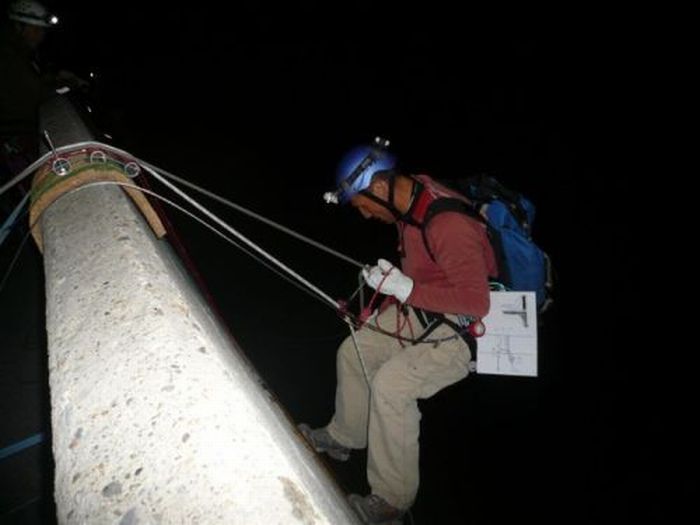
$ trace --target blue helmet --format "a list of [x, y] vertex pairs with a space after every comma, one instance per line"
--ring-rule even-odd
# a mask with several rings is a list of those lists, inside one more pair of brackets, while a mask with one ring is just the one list
[[337, 169], [336, 178], [338, 189], [334, 192], [328, 192], [323, 196], [327, 203], [345, 202], [358, 193], [366, 189], [370, 184], [373, 175], [379, 171], [393, 169], [396, 165], [396, 158], [388, 152], [389, 141], [376, 136], [374, 144], [357, 147], [348, 152], [342, 159]]

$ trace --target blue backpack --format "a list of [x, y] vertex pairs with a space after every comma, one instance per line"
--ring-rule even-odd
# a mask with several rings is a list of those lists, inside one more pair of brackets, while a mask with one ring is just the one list
[[[497, 280], [509, 290], [536, 292], [538, 309], [541, 313], [552, 303], [552, 273], [550, 259], [542, 249], [535, 244], [531, 234], [535, 213], [535, 206], [522, 195], [505, 187], [494, 178], [486, 175], [481, 175], [453, 182], [439, 181], [444, 185], [453, 189], [464, 195], [471, 204], [455, 198], [438, 198], [430, 204], [423, 218], [422, 227], [423, 240], [428, 253], [434, 259], [427, 242], [426, 228], [430, 220], [440, 213], [447, 211], [456, 211], [464, 213], [483, 222], [487, 225], [489, 237], [496, 256], [499, 273]], [[485, 205], [486, 220], [480, 213]]]

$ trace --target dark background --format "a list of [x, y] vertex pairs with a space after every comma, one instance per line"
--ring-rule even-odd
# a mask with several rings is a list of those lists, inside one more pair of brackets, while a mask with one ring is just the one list
[[[509, 19], [429, 6], [382, 8], [368, 4], [328, 6], [189, 5], [145, 6], [52, 2], [63, 23], [47, 40], [42, 58], [46, 67], [70, 69], [84, 78], [95, 72], [90, 91], [79, 96], [91, 105], [96, 125], [114, 138], [113, 144], [364, 262], [396, 257], [394, 229], [364, 221], [352, 210], [324, 205], [321, 194], [333, 188], [336, 162], [349, 147], [381, 135], [389, 138], [404, 168], [446, 179], [488, 171], [536, 203], [535, 239], [549, 252], [557, 271], [556, 303], [540, 328], [540, 378], [472, 377], [422, 402], [421, 487], [413, 512], [414, 523], [674, 523], [695, 489], [685, 453], [692, 440], [667, 420], [673, 411], [662, 401], [654, 350], [660, 343], [646, 297], [634, 283], [643, 253], [634, 210], [641, 183], [631, 164], [613, 160], [624, 148], [628, 105], [634, 97], [626, 80], [635, 50], [621, 24], [564, 17], [554, 23], [533, 13]], [[346, 333], [336, 314], [174, 210], [169, 212], [226, 325], [295, 421], [323, 426], [333, 411], [335, 349]], [[2, 337], [19, 353], [3, 355], [6, 417], [1, 446], [39, 431], [50, 432], [43, 341], [41, 260], [30, 244], [0, 298], [3, 314]], [[211, 209], [334, 297], [348, 297], [356, 284], [356, 269], [213, 203]], [[28, 522], [51, 516], [51, 454], [46, 444], [0, 463], [2, 471], [29, 472], [27, 484], [4, 480], [1, 512], [9, 520]], [[345, 491], [366, 492], [363, 454], [346, 465], [330, 465]], [[13, 254], [5, 245], [0, 252], [3, 272]], [[29, 384], [32, 395], [17, 394]]]

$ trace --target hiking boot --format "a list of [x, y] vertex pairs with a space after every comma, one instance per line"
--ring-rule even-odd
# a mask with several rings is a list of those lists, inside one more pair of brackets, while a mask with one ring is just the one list
[[365, 524], [378, 525], [402, 525], [405, 511], [392, 506], [381, 497], [375, 494], [371, 494], [365, 497], [356, 494], [352, 494], [348, 496], [349, 503]]
[[334, 439], [325, 428], [312, 429], [307, 425], [303, 423], [297, 426], [299, 430], [316, 452], [325, 452], [332, 458], [339, 461], [348, 461], [351, 449], [343, 446]]

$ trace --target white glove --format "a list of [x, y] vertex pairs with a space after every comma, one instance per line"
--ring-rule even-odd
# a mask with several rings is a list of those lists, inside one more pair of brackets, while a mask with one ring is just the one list
[[369, 286], [382, 293], [396, 297], [401, 303], [405, 302], [411, 293], [414, 284], [412, 279], [404, 274], [387, 260], [379, 259], [376, 266], [363, 269], [363, 275], [366, 282]]

